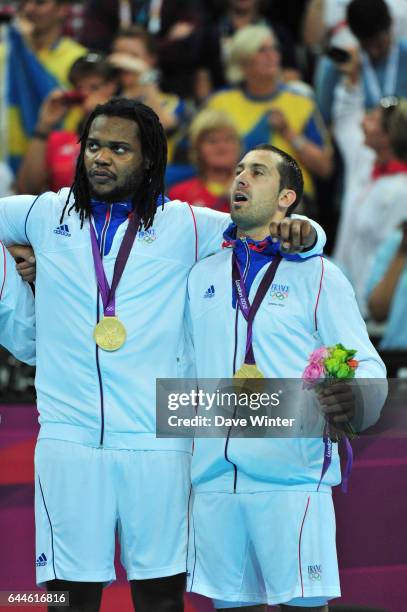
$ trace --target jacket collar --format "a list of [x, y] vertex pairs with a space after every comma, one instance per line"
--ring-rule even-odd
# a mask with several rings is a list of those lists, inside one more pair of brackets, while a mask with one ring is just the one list
[[92, 199], [90, 203], [93, 215], [98, 215], [105, 214], [109, 207], [112, 206], [111, 211], [113, 216], [127, 218], [129, 214], [133, 209], [133, 205], [131, 201], [116, 202], [112, 204], [105, 202]]
[[251, 251], [270, 257], [278, 252], [280, 247], [280, 242], [273, 242], [270, 236], [261, 241], [252, 240], [251, 238], [245, 237], [244, 240], [236, 237], [237, 231], [237, 224], [231, 223], [223, 234], [224, 240], [222, 247], [227, 248], [233, 248], [237, 256], [238, 254], [246, 252], [245, 243]]

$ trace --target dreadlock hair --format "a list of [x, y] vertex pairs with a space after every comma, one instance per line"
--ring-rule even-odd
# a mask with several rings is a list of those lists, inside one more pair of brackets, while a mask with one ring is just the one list
[[[167, 140], [162, 126], [156, 113], [149, 107], [140, 102], [126, 98], [118, 97], [110, 99], [106, 104], [97, 105], [85, 123], [79, 141], [81, 146], [76, 165], [75, 177], [60, 218], [60, 223], [62, 223], [65, 213], [69, 214], [73, 210], [79, 213], [82, 228], [86, 218], [90, 217], [91, 211], [89, 186], [84, 161], [85, 150], [90, 128], [96, 117], [101, 116], [117, 117], [132, 120], [138, 125], [142, 154], [145, 168], [141, 184], [132, 199], [133, 207], [137, 212], [145, 229], [149, 228], [153, 223], [158, 202], [164, 205], [164, 180], [167, 161]], [[69, 206], [72, 193], [74, 197], [74, 203]]]
[[290, 155], [284, 151], [270, 144], [259, 144], [251, 150], [263, 150], [273, 152], [279, 156], [278, 171], [280, 175], [280, 182], [279, 189], [292, 189], [296, 194], [296, 199], [289, 208], [289, 216], [300, 202], [303, 194], [304, 182], [302, 172], [296, 160]]

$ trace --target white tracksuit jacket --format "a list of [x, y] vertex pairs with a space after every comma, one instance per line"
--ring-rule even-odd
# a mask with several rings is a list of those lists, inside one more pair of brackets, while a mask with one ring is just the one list
[[[253, 348], [257, 365], [266, 378], [301, 378], [311, 352], [320, 346], [330, 346], [340, 342], [347, 348], [357, 349], [356, 358], [360, 363], [356, 373], [357, 378], [383, 379], [378, 383], [363, 387], [363, 429], [377, 420], [387, 392], [386, 373], [384, 365], [369, 339], [364, 322], [357, 307], [352, 287], [337, 267], [322, 257], [317, 256], [298, 262], [282, 260], [278, 268], [272, 285], [262, 302], [254, 321], [253, 332]], [[256, 439], [231, 437], [226, 444], [225, 438], [196, 438], [192, 467], [192, 480], [196, 491], [249, 492], [294, 488], [300, 490], [316, 490], [320, 478], [324, 454], [323, 438], [262, 438]], [[236, 310], [232, 304], [232, 247], [197, 263], [191, 272], [188, 282], [188, 320], [194, 346], [197, 379], [232, 378], [235, 347], [237, 352], [236, 371], [244, 361], [247, 324], [239, 310], [236, 326]], [[333, 444], [332, 463], [322, 482], [320, 490], [339, 483], [341, 478], [337, 444]], [[263, 266], [254, 278], [249, 294], [251, 303], [267, 267]], [[285, 299], [275, 297], [279, 292], [284, 291]], [[207, 293], [208, 286], [212, 288], [210, 300]]]
[[[37, 371], [36, 386], [41, 438], [61, 439], [96, 446], [151, 450], [191, 450], [191, 441], [183, 439], [156, 439], [156, 378], [174, 378], [187, 376], [189, 366], [184, 333], [184, 317], [188, 274], [195, 261], [219, 250], [223, 231], [230, 221], [229, 216], [204, 208], [191, 208], [188, 204], [175, 201], [158, 208], [152, 228], [146, 232], [141, 231], [137, 237], [116, 294], [116, 312], [128, 331], [126, 343], [117, 352], [106, 352], [96, 347], [92, 334], [102, 307], [97, 288], [92, 254], [88, 219], [81, 230], [79, 217], [74, 211], [60, 223], [61, 212], [68, 195], [68, 189], [62, 189], [59, 193], [47, 192], [36, 199], [32, 196], [16, 196], [0, 200], [0, 238], [7, 244], [31, 244], [35, 250], [37, 265], [36, 296]], [[127, 225], [127, 221], [120, 224], [114, 236], [110, 251], [103, 258], [107, 279], [111, 282], [115, 260]], [[319, 238], [313, 252], [321, 252], [326, 239], [323, 230], [317, 225]], [[113, 218], [120, 203], [111, 205], [109, 219]]]

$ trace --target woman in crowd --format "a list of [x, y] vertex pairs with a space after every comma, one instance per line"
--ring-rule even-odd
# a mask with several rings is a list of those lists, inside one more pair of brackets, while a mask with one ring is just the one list
[[244, 145], [244, 150], [248, 150], [258, 144], [268, 142], [286, 151], [298, 159], [304, 175], [306, 199], [312, 200], [314, 193], [312, 175], [323, 178], [329, 176], [332, 170], [332, 154], [329, 138], [312, 97], [282, 82], [281, 77], [280, 52], [274, 35], [269, 27], [262, 25], [251, 25], [243, 28], [234, 35], [230, 45], [227, 72], [228, 81], [234, 86], [230, 89], [216, 93], [207, 101], [207, 108], [226, 111], [236, 123]]
[[281, 23], [277, 21], [270, 21], [267, 17], [268, 4], [259, 0], [227, 0], [223, 5], [223, 10], [212, 27], [220, 42], [219, 47], [221, 49], [223, 58], [227, 58], [228, 54], [228, 48], [233, 35], [239, 30], [249, 25], [267, 25], [272, 27], [281, 51], [281, 60], [283, 77], [285, 81], [300, 79], [300, 74], [294, 41], [288, 29]]
[[224, 212], [229, 212], [229, 192], [233, 177], [235, 167], [240, 154], [240, 141], [237, 127], [229, 115], [223, 112], [210, 109], [204, 109], [194, 118], [189, 131], [191, 160], [198, 170], [198, 176], [174, 185], [169, 192], [170, 198], [189, 202], [194, 205], [207, 207]]

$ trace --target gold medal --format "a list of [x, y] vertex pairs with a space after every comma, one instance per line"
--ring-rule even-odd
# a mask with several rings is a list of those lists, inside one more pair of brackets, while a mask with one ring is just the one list
[[256, 364], [250, 364], [244, 363], [238, 371], [234, 374], [233, 378], [244, 379], [253, 379], [257, 378], [260, 379], [265, 377], [258, 368]]
[[103, 318], [96, 326], [93, 333], [93, 336], [97, 345], [102, 349], [106, 351], [114, 351], [120, 348], [124, 343], [126, 339], [126, 330], [124, 326], [116, 316], [109, 316]]

